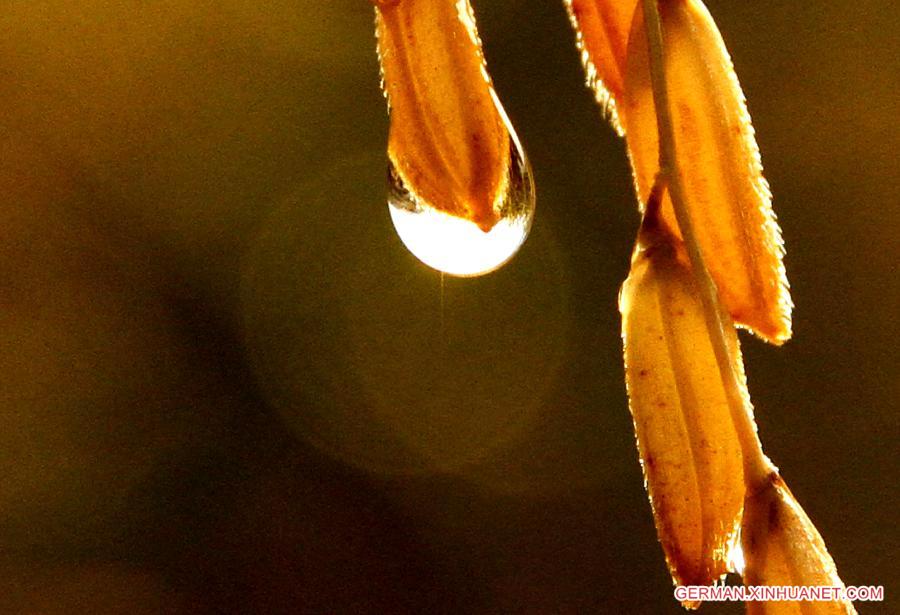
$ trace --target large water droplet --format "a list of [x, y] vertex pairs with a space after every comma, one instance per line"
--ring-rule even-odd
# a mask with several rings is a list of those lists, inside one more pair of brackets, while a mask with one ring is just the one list
[[471, 221], [448, 214], [416, 197], [414, 187], [406, 185], [393, 165], [389, 165], [389, 211], [396, 230], [404, 245], [423, 263], [446, 274], [463, 277], [474, 277], [492, 272], [504, 265], [517, 253], [527, 237], [531, 227], [535, 208], [535, 191], [530, 165], [514, 133], [510, 132], [510, 163], [506, 188], [498, 207], [500, 219], [487, 233]]

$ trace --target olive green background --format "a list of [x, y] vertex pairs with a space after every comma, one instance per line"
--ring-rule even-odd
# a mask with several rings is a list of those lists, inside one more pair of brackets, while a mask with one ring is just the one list
[[[378, 85], [371, 7], [367, 1], [158, 0], [5, 0], [0, 18], [0, 613], [678, 613], [642, 484], [624, 390], [616, 300], [638, 221], [623, 144], [606, 125], [586, 88], [564, 9], [554, 1], [483, 0], [475, 6], [491, 74], [534, 167], [539, 205], [532, 235], [517, 258], [495, 275], [468, 281], [441, 278], [407, 253], [391, 228], [384, 200], [387, 117]], [[796, 302], [795, 339], [780, 350], [745, 337], [747, 368], [764, 446], [824, 536], [847, 584], [885, 585], [887, 603], [859, 606], [862, 613], [893, 612], [900, 581], [897, 564], [898, 320], [898, 12], [888, 0], [710, 2], [743, 82], [788, 248], [787, 266]], [[702, 613], [740, 613], [738, 605], [704, 605]]]

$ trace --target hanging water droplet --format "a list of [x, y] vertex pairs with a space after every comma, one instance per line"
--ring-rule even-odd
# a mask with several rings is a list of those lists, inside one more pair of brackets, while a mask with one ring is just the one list
[[423, 263], [435, 269], [454, 276], [469, 277], [487, 274], [501, 267], [517, 253], [529, 233], [535, 209], [535, 192], [530, 166], [514, 135], [510, 137], [510, 162], [505, 189], [498, 197], [499, 204], [495, 208], [500, 218], [487, 232], [470, 220], [448, 214], [416, 197], [414, 187], [406, 185], [392, 164], [388, 168], [389, 192], [388, 204], [392, 221], [402, 242]]
[[393, 223], [404, 244], [425, 264], [451, 275], [474, 276], [493, 271], [509, 260], [524, 242], [530, 228], [534, 206], [534, 189], [529, 166], [511, 125], [491, 85], [469, 0], [378, 4], [376, 24], [384, 90], [388, 98], [391, 123], [388, 145], [390, 193], [388, 202]]

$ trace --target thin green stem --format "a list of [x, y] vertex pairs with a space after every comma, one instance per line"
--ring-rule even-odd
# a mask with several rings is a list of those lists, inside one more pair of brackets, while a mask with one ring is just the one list
[[775, 469], [763, 451], [752, 416], [746, 405], [738, 374], [729, 351], [726, 330], [734, 324], [722, 310], [716, 285], [708, 270], [687, 208], [684, 187], [679, 169], [674, 126], [672, 119], [664, 59], [664, 39], [657, 0], [642, 0], [648, 40], [652, 88], [659, 136], [660, 177], [666, 180], [676, 219], [684, 239], [695, 279], [700, 292], [708, 333], [715, 355], [734, 426], [741, 446], [745, 481], [749, 490], [753, 491], [766, 484], [769, 476]]

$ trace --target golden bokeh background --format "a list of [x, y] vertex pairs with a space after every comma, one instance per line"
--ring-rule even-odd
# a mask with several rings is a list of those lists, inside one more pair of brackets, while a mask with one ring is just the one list
[[[408, 254], [392, 230], [385, 202], [386, 113], [378, 85], [371, 7], [365, 0], [158, 0], [6, 0], [0, 13], [0, 233], [0, 613], [678, 613], [646, 501], [625, 398], [616, 300], [638, 221], [623, 144], [604, 123], [586, 88], [562, 2], [496, 0], [475, 5], [494, 83], [533, 163], [538, 193], [536, 225], [518, 258], [488, 278], [444, 281]], [[764, 445], [823, 534], [847, 584], [885, 585], [888, 603], [860, 607], [864, 613], [891, 612], [898, 579], [898, 290], [900, 15], [888, 0], [710, 2], [747, 94], [788, 248], [787, 265], [796, 300], [795, 339], [780, 350], [744, 339], [750, 384]], [[704, 605], [704, 613], [742, 613], [739, 605]]]

